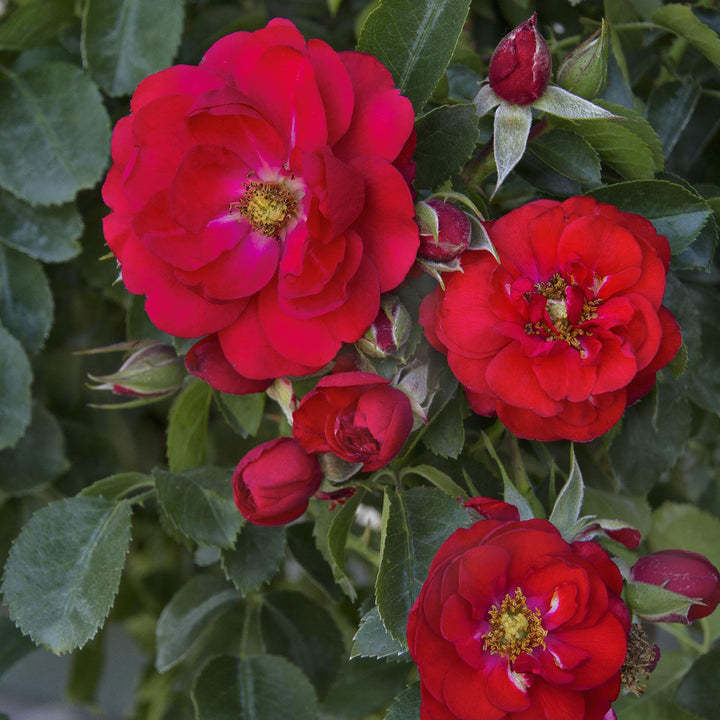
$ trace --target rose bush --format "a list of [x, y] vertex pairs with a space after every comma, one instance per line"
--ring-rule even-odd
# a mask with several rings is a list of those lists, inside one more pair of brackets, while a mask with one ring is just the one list
[[307, 508], [309, 499], [317, 492], [323, 476], [318, 459], [307, 453], [291, 438], [282, 437], [259, 445], [246, 454], [236, 468], [232, 480], [235, 502], [242, 515], [253, 524], [270, 526], [286, 524], [300, 516]]
[[418, 667], [421, 682], [422, 720], [533, 720], [563, 718], [578, 720], [602, 720], [620, 691], [620, 670], [625, 660], [630, 622], [629, 611], [620, 598], [622, 580], [619, 570], [596, 542], [567, 543], [551, 523], [538, 519], [525, 521], [481, 520], [468, 529], [457, 530], [443, 544], [433, 560], [427, 578], [409, 616], [407, 632], [410, 651]]
[[670, 258], [669, 245], [648, 220], [587, 197], [575, 197], [562, 202], [540, 200], [526, 204], [486, 226], [500, 258], [499, 264], [489, 252], [465, 252], [461, 257], [463, 273], [454, 273], [446, 279], [445, 290], [438, 289], [422, 302], [420, 319], [430, 343], [447, 354], [450, 368], [464, 386], [471, 406], [479, 415], [497, 415], [510, 430], [521, 437], [549, 441], [561, 439], [587, 441], [603, 434], [619, 420], [625, 408], [651, 390], [657, 372], [673, 358], [681, 343], [680, 330], [671, 313], [661, 305]]
[[[131, 293], [146, 295], [146, 311], [157, 328], [179, 337], [211, 336], [223, 355], [204, 354], [204, 379], [226, 374], [223, 358], [242, 377], [257, 380], [314, 372], [331, 361], [343, 342], [355, 342], [378, 315], [380, 294], [399, 285], [415, 259], [419, 241], [408, 180], [413, 174], [414, 113], [411, 104], [394, 87], [391, 75], [374, 57], [356, 52], [337, 53], [319, 39], [306, 42], [291, 22], [275, 18], [262, 30], [227, 35], [212, 46], [199, 66], [175, 66], [144, 79], [131, 100], [131, 114], [118, 121], [112, 140], [113, 163], [103, 188], [103, 198], [113, 212], [104, 219], [105, 239], [121, 265], [123, 282]], [[215, 357], [223, 366], [217, 374], [211, 367]]]
[[387, 380], [371, 373], [357, 372], [340, 372], [321, 379], [314, 390], [306, 395], [293, 415], [293, 435], [306, 451], [313, 453], [331, 453], [351, 463], [363, 463], [363, 471], [371, 471], [382, 467], [395, 457], [405, 442], [412, 428], [413, 416], [410, 401], [403, 392], [390, 386]]

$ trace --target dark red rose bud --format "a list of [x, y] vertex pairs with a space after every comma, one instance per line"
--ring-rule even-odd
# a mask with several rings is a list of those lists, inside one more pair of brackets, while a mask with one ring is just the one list
[[384, 358], [398, 353], [409, 339], [412, 323], [409, 313], [397, 296], [388, 294], [382, 297], [381, 306], [376, 319], [357, 343], [358, 348], [364, 353], [372, 357]]
[[436, 216], [437, 238], [435, 236], [433, 230], [423, 218], [424, 213], [418, 212], [418, 221], [420, 232], [420, 247], [417, 255], [424, 259], [443, 262], [451, 261], [468, 247], [472, 232], [470, 222], [466, 214], [456, 206], [450, 203], [434, 199], [419, 204]]
[[552, 62], [550, 52], [546, 42], [537, 30], [535, 13], [531, 18], [514, 29], [503, 38], [497, 46], [490, 61], [488, 76], [490, 86], [497, 96], [509, 103], [519, 105], [531, 104], [545, 93], [550, 79]]
[[239, 463], [232, 477], [235, 502], [242, 515], [249, 521], [257, 525], [272, 526], [286, 524], [299, 517], [307, 508], [309, 499], [317, 491], [323, 476], [318, 458], [305, 452], [293, 438], [282, 437], [262, 444], [250, 451]]
[[640, 558], [631, 569], [631, 581], [654, 585], [697, 601], [681, 613], [669, 613], [661, 617], [652, 617], [653, 622], [675, 622], [690, 623], [711, 614], [720, 602], [720, 572], [706, 557], [693, 552], [676, 549], [669, 549], [656, 552]]

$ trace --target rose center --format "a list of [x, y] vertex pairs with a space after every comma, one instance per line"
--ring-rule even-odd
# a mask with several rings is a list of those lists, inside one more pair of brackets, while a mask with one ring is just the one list
[[527, 606], [525, 597], [520, 588], [516, 588], [514, 596], [506, 595], [500, 606], [493, 606], [489, 612], [490, 631], [482, 636], [484, 640], [483, 648], [494, 654], [498, 654], [507, 657], [511, 663], [522, 653], [531, 653], [534, 648], [541, 645], [544, 650], [547, 632], [542, 626], [539, 609], [532, 610]]
[[[583, 349], [579, 337], [592, 334], [583, 324], [596, 317], [600, 300], [587, 300], [581, 288], [568, 282], [557, 272], [548, 282], [535, 283], [534, 292], [526, 293], [525, 297], [530, 302], [531, 320], [525, 327], [526, 334], [543, 336], [547, 341], [562, 340], [577, 350]], [[539, 297], [544, 298], [544, 302], [536, 302]]]
[[297, 201], [294, 195], [282, 184], [278, 182], [261, 182], [253, 181], [246, 184], [245, 192], [242, 198], [230, 206], [230, 213], [237, 212], [250, 222], [252, 229], [269, 237], [276, 237], [290, 217], [294, 215], [297, 209]]

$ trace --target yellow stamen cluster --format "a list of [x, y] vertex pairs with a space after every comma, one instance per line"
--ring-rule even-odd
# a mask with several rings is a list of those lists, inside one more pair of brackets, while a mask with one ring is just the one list
[[[569, 322], [567, 315], [567, 302], [566, 291], [568, 284], [560, 274], [556, 273], [549, 281], [535, 284], [535, 291], [547, 298], [546, 308], [552, 323], [551, 327], [543, 320], [526, 324], [524, 329], [526, 334], [535, 334], [544, 336], [548, 341], [563, 340], [578, 351], [582, 348], [578, 337], [585, 335], [593, 335], [588, 331]], [[584, 300], [578, 325], [597, 317], [597, 310], [600, 300]]]
[[229, 208], [230, 214], [237, 212], [250, 222], [252, 229], [269, 237], [275, 237], [287, 221], [297, 211], [297, 201], [293, 194], [279, 182], [265, 182], [251, 181], [246, 184], [245, 193], [240, 200], [231, 204]]
[[540, 646], [545, 649], [545, 638], [547, 631], [542, 627], [539, 609], [531, 610], [527, 607], [526, 599], [519, 587], [512, 598], [508, 593], [499, 607], [494, 605], [489, 611], [491, 630], [483, 636], [484, 641], [483, 648], [493, 653], [506, 656], [511, 663], [522, 653], [531, 653], [535, 647]]

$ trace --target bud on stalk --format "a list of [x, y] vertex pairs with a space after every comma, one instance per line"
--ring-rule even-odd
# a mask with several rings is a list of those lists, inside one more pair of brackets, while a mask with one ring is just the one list
[[566, 90], [583, 98], [590, 100], [599, 95], [604, 88], [607, 80], [607, 72], [609, 37], [604, 19], [601, 28], [592, 35], [584, 42], [578, 46], [563, 60], [557, 73], [557, 83]]
[[550, 52], [546, 42], [536, 28], [536, 13], [528, 20], [515, 28], [500, 41], [491, 57], [488, 75], [489, 84], [495, 94], [501, 99], [513, 105], [529, 105], [545, 94], [550, 79], [552, 63]]
[[381, 299], [381, 306], [376, 319], [356, 344], [359, 350], [367, 356], [379, 358], [384, 358], [398, 353], [409, 339], [411, 328], [411, 319], [409, 313], [397, 296], [390, 294], [385, 294]]
[[[420, 247], [418, 251], [418, 256], [423, 259], [441, 262], [449, 262], [468, 248], [472, 233], [471, 224], [466, 214], [456, 206], [444, 201], [432, 199], [428, 201], [419, 203], [416, 208], [420, 233]], [[433, 222], [429, 223], [423, 218], [430, 212]]]

